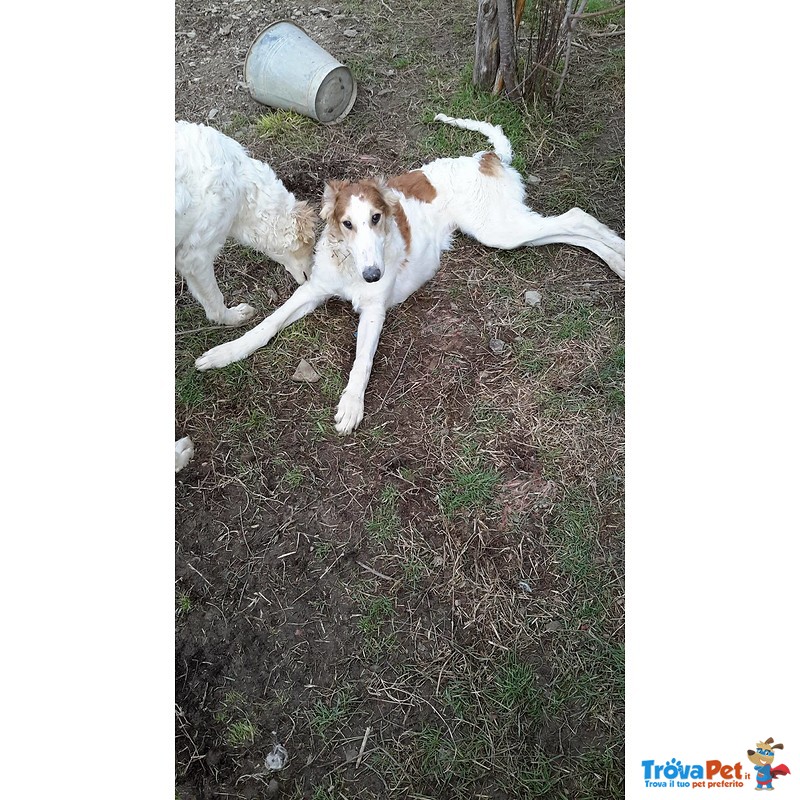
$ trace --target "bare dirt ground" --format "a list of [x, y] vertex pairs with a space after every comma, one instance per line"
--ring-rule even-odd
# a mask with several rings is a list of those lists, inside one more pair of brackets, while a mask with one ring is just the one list
[[[176, 798], [615, 798], [622, 797], [624, 284], [588, 252], [565, 246], [498, 254], [460, 237], [438, 276], [387, 319], [367, 394], [365, 421], [353, 437], [339, 438], [333, 429], [333, 413], [354, 355], [356, 318], [348, 307], [332, 302], [243, 363], [200, 375], [192, 368], [195, 356], [242, 333], [212, 327], [180, 281], [176, 281], [176, 436], [191, 435], [198, 452], [176, 481]], [[479, 105], [464, 86], [473, 55], [475, 4], [420, 2], [177, 0], [175, 118], [211, 124], [245, 144], [253, 156], [268, 161], [290, 190], [318, 207], [325, 180], [405, 171], [446, 150], [467, 155], [486, 146], [477, 134], [437, 131], [431, 116]], [[595, 23], [576, 50], [562, 110], [521, 114], [513, 138], [533, 207], [547, 214], [579, 205], [624, 235], [623, 41], [618, 20]], [[248, 47], [266, 23], [291, 18], [356, 74], [360, 94], [343, 123], [328, 127], [280, 116], [249, 98], [241, 71]], [[264, 316], [290, 295], [293, 283], [281, 267], [241, 247], [229, 246], [218, 259], [217, 276], [228, 303], [249, 302]], [[290, 378], [302, 357], [323, 376], [315, 385]], [[284, 770], [267, 770], [264, 761], [277, 742], [289, 752]], [[487, 100], [490, 121], [504, 123], [517, 112]], [[543, 296], [535, 309], [524, 302], [530, 289]]]

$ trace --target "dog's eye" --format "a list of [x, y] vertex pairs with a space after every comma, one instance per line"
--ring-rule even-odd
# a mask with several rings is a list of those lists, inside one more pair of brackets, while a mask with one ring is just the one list
[[373, 214], [371, 220], [373, 225], [375, 225], [380, 221], [381, 217], [382, 216], [378, 213], [374, 213], [376, 214]]
[[346, 220], [342, 222], [343, 226], [348, 229], [352, 229], [352, 222], [348, 220]]

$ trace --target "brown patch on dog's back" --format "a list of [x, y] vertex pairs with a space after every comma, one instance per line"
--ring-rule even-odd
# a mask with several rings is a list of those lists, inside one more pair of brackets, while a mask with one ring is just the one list
[[503, 166], [501, 161], [495, 153], [487, 152], [480, 157], [479, 170], [481, 173], [490, 177], [499, 177], [503, 171]]
[[389, 187], [401, 193], [406, 197], [429, 203], [433, 201], [437, 195], [436, 189], [421, 170], [415, 170], [410, 172], [395, 176], [389, 179], [388, 184]]

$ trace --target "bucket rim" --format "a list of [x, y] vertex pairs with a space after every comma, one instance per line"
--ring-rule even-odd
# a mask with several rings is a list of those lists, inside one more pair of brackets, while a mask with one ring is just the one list
[[[272, 22], [267, 25], [256, 35], [248, 48], [244, 61], [244, 77], [247, 82], [247, 66], [252, 50], [266, 32], [271, 28], [279, 24], [286, 23], [290, 24], [299, 30], [311, 39], [306, 30], [291, 19], [280, 19]], [[332, 54], [331, 57], [335, 58]]]

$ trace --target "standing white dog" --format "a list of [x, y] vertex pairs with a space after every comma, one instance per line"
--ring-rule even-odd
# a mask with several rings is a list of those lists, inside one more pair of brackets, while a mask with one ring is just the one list
[[175, 268], [185, 279], [190, 292], [202, 305], [210, 321], [231, 326], [240, 325], [252, 317], [256, 310], [244, 303], [231, 308], [227, 308], [214, 276], [214, 260], [229, 237], [257, 250], [283, 265], [300, 284], [307, 279], [313, 261], [314, 229], [314, 212], [305, 201], [298, 201], [285, 187], [268, 165], [250, 157], [239, 143], [210, 127], [181, 121], [175, 123]]
[[195, 360], [198, 370], [221, 367], [242, 359], [264, 345], [283, 328], [307, 314], [334, 295], [350, 301], [360, 316], [355, 361], [335, 416], [337, 432], [344, 435], [354, 430], [363, 419], [364, 395], [387, 308], [402, 302], [437, 273], [442, 252], [449, 248], [452, 234], [456, 228], [489, 246], [506, 249], [566, 242], [587, 248], [602, 258], [620, 277], [624, 277], [624, 240], [596, 219], [577, 208], [555, 217], [543, 217], [524, 206], [524, 187], [518, 173], [510, 165], [512, 147], [500, 128], [486, 123], [437, 115], [436, 120], [485, 134], [496, 152], [480, 152], [471, 157], [443, 158], [388, 181], [332, 182], [325, 187], [321, 215], [327, 224], [317, 246], [311, 278], [294, 292], [291, 298], [256, 327], [234, 341], [213, 348]]
[[[215, 278], [213, 262], [229, 237], [266, 255], [284, 266], [300, 284], [307, 279], [313, 260], [315, 214], [305, 201], [298, 201], [285, 187], [268, 165], [250, 157], [240, 143], [207, 126], [179, 121], [175, 125], [175, 268], [184, 278], [191, 293], [202, 305], [210, 321], [230, 326], [240, 325], [252, 317], [256, 310], [244, 303], [228, 308]], [[194, 448], [190, 438], [185, 437], [175, 442], [175, 471], [182, 469], [194, 455]]]

